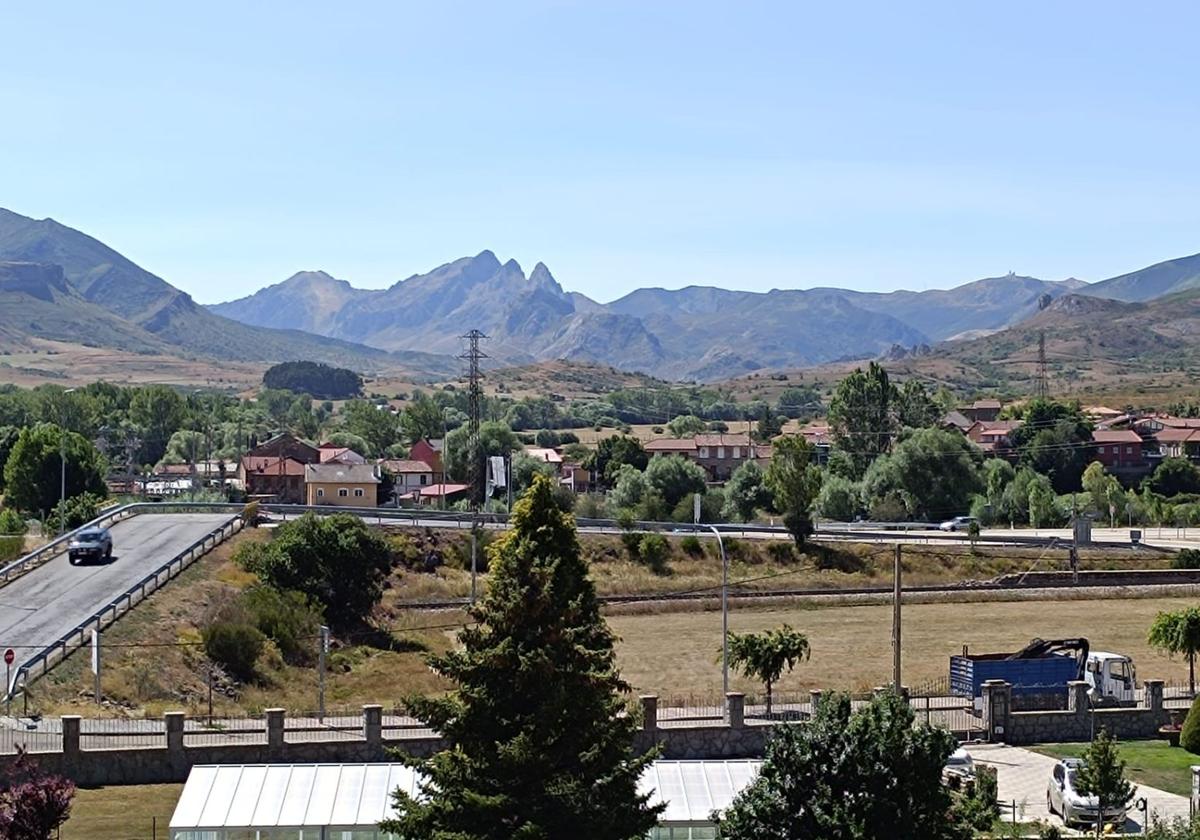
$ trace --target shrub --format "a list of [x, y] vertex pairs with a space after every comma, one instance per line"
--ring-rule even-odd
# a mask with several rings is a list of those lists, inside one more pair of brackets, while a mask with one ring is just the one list
[[259, 515], [260, 507], [258, 501], [252, 501], [245, 505], [241, 514], [243, 525], [248, 526], [253, 526], [257, 524], [259, 520]]
[[255, 666], [262, 652], [266, 639], [265, 635], [257, 628], [249, 624], [235, 621], [216, 620], [202, 630], [202, 639], [206, 655], [213, 661], [219, 664], [232, 676], [244, 682], [253, 680], [256, 675]]
[[797, 558], [795, 548], [793, 542], [779, 541], [773, 541], [767, 547], [767, 552], [775, 562], [782, 564], [786, 564], [794, 562]]
[[25, 521], [21, 515], [14, 509], [10, 508], [6, 508], [0, 511], [0, 535], [24, 535], [28, 529]]
[[650, 533], [641, 536], [638, 548], [638, 557], [642, 563], [646, 565], [657, 573], [665, 572], [671, 551], [670, 543], [662, 534]]
[[1180, 746], [1187, 751], [1194, 754], [1200, 755], [1200, 696], [1194, 699], [1183, 724], [1180, 735]]
[[99, 504], [102, 500], [99, 496], [86, 492], [76, 496], [70, 497], [56, 505], [48, 516], [49, 520], [56, 528], [65, 510], [65, 529], [71, 530], [82, 526], [97, 517]]
[[0, 563], [11, 561], [21, 556], [23, 552], [24, 544], [24, 538], [20, 536], [0, 536]]
[[1200, 550], [1196, 549], [1182, 549], [1171, 559], [1171, 568], [1176, 569], [1200, 569]]
[[696, 535], [688, 535], [683, 537], [680, 543], [681, 550], [688, 555], [698, 558], [702, 557], [704, 553], [703, 545], [700, 540]]
[[274, 642], [285, 662], [294, 665], [309, 665], [315, 658], [321, 618], [318, 610], [303, 593], [292, 591], [279, 591], [263, 585], [257, 585], [247, 590], [240, 598], [246, 614], [261, 633]]

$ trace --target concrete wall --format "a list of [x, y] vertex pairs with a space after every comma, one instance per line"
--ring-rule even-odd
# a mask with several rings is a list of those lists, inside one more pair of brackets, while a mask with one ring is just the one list
[[983, 701], [984, 728], [989, 740], [1016, 745], [1050, 742], [1088, 742], [1094, 734], [1105, 728], [1119, 739], [1148, 739], [1158, 737], [1158, 728], [1170, 722], [1170, 714], [1163, 706], [1163, 683], [1159, 680], [1145, 680], [1146, 702], [1144, 706], [1133, 708], [1097, 708], [1090, 705], [1086, 682], [1069, 682], [1067, 709], [1062, 711], [1013, 711], [1011, 685], [998, 680], [985, 683]]

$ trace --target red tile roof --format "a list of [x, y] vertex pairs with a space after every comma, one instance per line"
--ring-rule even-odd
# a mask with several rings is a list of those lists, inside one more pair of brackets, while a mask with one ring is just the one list
[[729, 447], [739, 446], [744, 447], [750, 445], [751, 440], [748, 434], [697, 434], [694, 439], [695, 446], [720, 447], [722, 446]]
[[675, 452], [690, 451], [695, 449], [697, 445], [696, 440], [662, 438], [649, 441], [643, 446], [647, 452]]
[[1175, 443], [1187, 441], [1200, 434], [1200, 430], [1187, 428], [1179, 428], [1167, 427], [1154, 433], [1154, 438], [1161, 443]]
[[414, 499], [420, 497], [438, 497], [455, 495], [469, 490], [471, 485], [463, 484], [445, 483], [447, 484], [433, 484], [417, 489], [412, 492], [400, 496], [401, 499]]
[[1092, 438], [1093, 442], [1101, 444], [1110, 444], [1115, 443], [1122, 444], [1126, 443], [1133, 444], [1142, 444], [1142, 439], [1137, 433], [1130, 430], [1097, 430], [1092, 433]]
[[427, 463], [419, 460], [395, 459], [385, 459], [378, 462], [383, 468], [394, 474], [433, 473], [432, 467]]

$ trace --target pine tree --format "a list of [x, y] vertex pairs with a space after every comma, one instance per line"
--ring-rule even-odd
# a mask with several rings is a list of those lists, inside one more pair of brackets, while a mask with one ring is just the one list
[[420, 802], [396, 792], [398, 818], [382, 827], [405, 837], [444, 840], [556, 840], [572, 836], [596, 840], [633, 840], [644, 837], [656, 823], [657, 810], [638, 791], [638, 780], [654, 754], [636, 755], [631, 750], [636, 723], [621, 713], [627, 686], [615, 671], [614, 638], [600, 615], [597, 598], [579, 549], [573, 519], [556, 505], [551, 481], [540, 475], [513, 509], [512, 529], [490, 549], [490, 584], [484, 597], [468, 611], [475, 624], [460, 633], [461, 650], [430, 658], [431, 668], [457, 686], [445, 698], [409, 700], [408, 710], [446, 737], [451, 746], [428, 760], [412, 762], [425, 775]]

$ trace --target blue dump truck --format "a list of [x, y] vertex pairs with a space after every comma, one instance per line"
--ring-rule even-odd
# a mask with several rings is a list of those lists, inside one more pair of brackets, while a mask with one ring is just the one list
[[1131, 705], [1135, 702], [1136, 676], [1132, 661], [1125, 655], [1091, 651], [1087, 638], [1049, 640], [1035, 639], [1023, 649], [1012, 653], [968, 654], [950, 656], [950, 690], [953, 695], [977, 699], [982, 696], [982, 685], [989, 680], [1004, 680], [1011, 685], [1015, 705], [1026, 708], [1063, 708], [1066, 703], [1066, 684], [1071, 681], [1082, 680], [1088, 683], [1092, 701], [1098, 705]]

